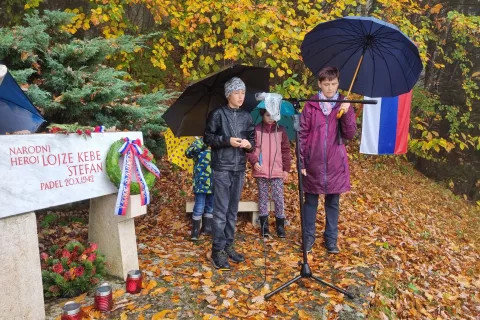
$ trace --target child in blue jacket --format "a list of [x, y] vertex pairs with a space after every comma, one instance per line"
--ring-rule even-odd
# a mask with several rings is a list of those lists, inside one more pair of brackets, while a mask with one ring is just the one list
[[[194, 160], [193, 185], [193, 191], [195, 195], [195, 201], [192, 218], [192, 223], [191, 240], [199, 240], [199, 233], [211, 235], [211, 226], [213, 215], [213, 205], [212, 172], [210, 164], [211, 162], [211, 151], [204, 142], [202, 138], [198, 138], [189, 146], [185, 152], [186, 157]], [[202, 230], [199, 229], [201, 225]]]

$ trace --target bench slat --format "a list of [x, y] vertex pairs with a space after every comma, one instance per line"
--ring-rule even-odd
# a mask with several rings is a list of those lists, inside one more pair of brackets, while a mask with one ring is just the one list
[[[252, 214], [251, 221], [254, 226], [259, 226], [258, 209], [258, 203], [253, 201], [240, 201], [239, 204], [238, 212], [251, 212]], [[186, 212], [189, 213], [193, 213], [194, 201], [187, 201], [186, 204]], [[273, 201], [269, 201], [269, 211], [274, 211], [275, 206]]]
[[[241, 212], [258, 212], [258, 203], [253, 201], [241, 201], [240, 203], [239, 201], [239, 206], [238, 211]], [[186, 204], [186, 212], [189, 213], [193, 213], [194, 201], [187, 201]], [[273, 201], [269, 201], [269, 211], [274, 211], [275, 206]]]

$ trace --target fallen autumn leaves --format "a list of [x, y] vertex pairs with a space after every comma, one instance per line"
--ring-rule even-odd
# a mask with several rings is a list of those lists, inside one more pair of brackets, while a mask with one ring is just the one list
[[[429, 180], [411, 168], [409, 164], [394, 158], [366, 157], [353, 152], [352, 167], [352, 191], [341, 197], [340, 238], [341, 253], [335, 256], [327, 255], [318, 240], [309, 261], [314, 274], [355, 294], [356, 298], [352, 300], [307, 278], [273, 296], [270, 301], [264, 301], [263, 295], [299, 274], [297, 262], [301, 260], [298, 206], [298, 193], [295, 182], [296, 173], [291, 173], [291, 181], [284, 187], [288, 223], [286, 240], [274, 238], [263, 243], [244, 214], [239, 214], [237, 249], [246, 255], [247, 261], [234, 267], [229, 273], [213, 270], [205, 256], [210, 250], [210, 240], [206, 236], [196, 243], [189, 242], [190, 220], [185, 211], [185, 199], [191, 196], [191, 177], [166, 163], [161, 169], [162, 176], [154, 192], [154, 203], [149, 206], [147, 215], [136, 219], [137, 238], [141, 267], [145, 275], [144, 288], [140, 294], [133, 296], [123, 291], [123, 281], [117, 281], [116, 299], [118, 307], [112, 313], [101, 315], [91, 308], [91, 294], [84, 296], [84, 309], [91, 318], [132, 319], [194, 318], [199, 319], [261, 319], [269, 317], [303, 319], [356, 319], [360, 318], [385, 319], [393, 318], [410, 319], [478, 319], [480, 300], [479, 214], [463, 200], [458, 199], [446, 189]], [[86, 239], [87, 226], [77, 223], [73, 226], [42, 229], [40, 243], [69, 240], [70, 237]], [[253, 179], [247, 179], [242, 200], [255, 200], [256, 187]], [[318, 238], [324, 226], [324, 215], [319, 213], [317, 221]], [[264, 283], [265, 253], [266, 257], [266, 283]], [[60, 314], [49, 314], [54, 319]], [[63, 305], [58, 299], [54, 304]]]

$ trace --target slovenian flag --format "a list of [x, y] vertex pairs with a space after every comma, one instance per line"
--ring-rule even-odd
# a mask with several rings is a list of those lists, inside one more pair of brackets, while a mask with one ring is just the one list
[[377, 105], [365, 105], [363, 112], [362, 133], [360, 149], [360, 153], [377, 155], [396, 154], [403, 154], [407, 152], [407, 148], [409, 128], [412, 91], [396, 97], [382, 98], [373, 98], [365, 97], [365, 99], [372, 99], [377, 100]]

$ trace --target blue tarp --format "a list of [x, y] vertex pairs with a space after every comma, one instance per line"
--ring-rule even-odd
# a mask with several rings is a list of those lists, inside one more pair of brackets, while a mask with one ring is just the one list
[[8, 71], [0, 86], [0, 134], [3, 134], [17, 131], [28, 130], [31, 132], [36, 132], [40, 125], [45, 121], [41, 115], [13, 78]]

